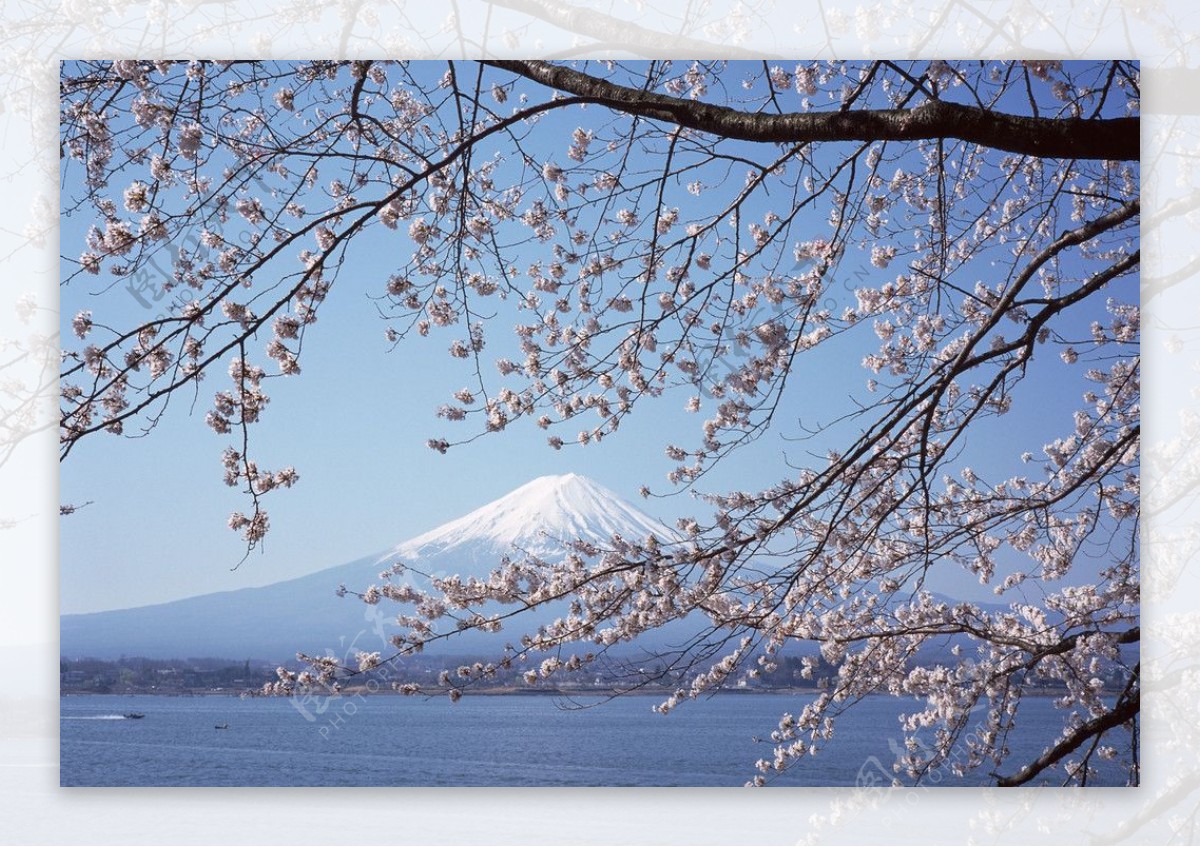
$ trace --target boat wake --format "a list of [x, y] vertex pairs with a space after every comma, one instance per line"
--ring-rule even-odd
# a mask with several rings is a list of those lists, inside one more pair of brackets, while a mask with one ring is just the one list
[[108, 714], [104, 715], [72, 716], [62, 716], [61, 720], [125, 720], [129, 719], [127, 715], [121, 714]]

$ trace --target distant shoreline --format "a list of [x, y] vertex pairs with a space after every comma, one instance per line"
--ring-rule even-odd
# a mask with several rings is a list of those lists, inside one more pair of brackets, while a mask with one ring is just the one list
[[[593, 696], [598, 697], [659, 696], [669, 696], [677, 689], [641, 689], [623, 692], [604, 688], [530, 688], [502, 686], [476, 689], [463, 688], [463, 696], [555, 696], [572, 697]], [[60, 697], [108, 697], [141, 696], [188, 698], [195, 697], [260, 697], [264, 699], [287, 699], [281, 696], [261, 695], [255, 690], [238, 691], [212, 690], [190, 692], [162, 691], [100, 692], [82, 690], [78, 691], [60, 691]], [[444, 691], [422, 691], [409, 695], [383, 687], [372, 690], [364, 686], [345, 686], [340, 693], [344, 696], [394, 696], [433, 697], [446, 696]], [[704, 696], [731, 694], [735, 695], [812, 694], [819, 693], [817, 688], [772, 688], [736, 689], [732, 688], [708, 692]]]
[[[554, 696], [568, 698], [606, 698], [641, 696], [669, 697], [676, 689], [640, 689], [622, 692], [610, 689], [592, 688], [531, 688], [502, 686], [476, 689], [462, 689], [463, 696]], [[265, 699], [288, 699], [283, 696], [262, 695], [253, 690], [239, 691], [209, 690], [190, 692], [168, 692], [140, 691], [122, 692], [60, 691], [59, 697], [122, 697], [139, 696], [185, 698], [202, 697], [224, 697]], [[722, 695], [747, 696], [776, 695], [810, 695], [819, 693], [820, 688], [726, 688], [707, 692], [698, 699]], [[386, 696], [432, 698], [445, 696], [445, 691], [423, 691], [408, 695], [386, 688], [371, 690], [364, 686], [342, 687], [340, 694], [345, 697]], [[1050, 689], [1026, 689], [1021, 696], [1036, 697], [1062, 697], [1063, 691]], [[880, 691], [872, 693], [881, 696], [899, 696]]]

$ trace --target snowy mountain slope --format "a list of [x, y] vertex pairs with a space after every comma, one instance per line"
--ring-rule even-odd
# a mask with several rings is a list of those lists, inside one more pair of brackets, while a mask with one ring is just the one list
[[[664, 541], [673, 536], [672, 531], [643, 513], [611, 491], [586, 477], [573, 473], [565, 475], [539, 477], [475, 511], [398, 545], [381, 558], [428, 562], [435, 559], [441, 564], [461, 563], [463, 575], [483, 576], [497, 561], [492, 555], [495, 550], [520, 551], [543, 557], [561, 556], [565, 544], [578, 538], [606, 545], [615, 534], [629, 540], [643, 540], [651, 534]], [[480, 574], [466, 565], [484, 565], [488, 567]]]
[[[398, 559], [430, 575], [486, 576], [506, 554], [528, 552], [552, 560], [562, 554], [564, 540], [584, 539], [603, 545], [615, 534], [639, 541], [652, 533], [665, 542], [673, 532], [607, 489], [584, 476], [569, 475], [541, 477], [472, 512], [381, 553], [268, 586], [204, 595], [151, 606], [61, 617], [61, 654], [70, 657], [114, 658], [121, 655], [174, 658], [210, 656], [237, 659], [291, 660], [297, 651], [342, 654], [353, 646], [365, 650], [386, 649], [385, 638], [392, 631], [387, 622], [401, 608], [388, 603], [368, 607], [353, 597], [336, 597], [338, 584], [360, 591], [379, 582], [379, 572]], [[497, 647], [496, 637], [485, 643], [480, 638], [454, 639], [444, 648], [448, 653]], [[519, 632], [502, 634], [515, 640]]]

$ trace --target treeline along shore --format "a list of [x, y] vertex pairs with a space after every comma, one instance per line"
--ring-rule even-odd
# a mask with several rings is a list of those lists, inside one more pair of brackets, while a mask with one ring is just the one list
[[[267, 683], [276, 681], [279, 663], [248, 659], [238, 661], [220, 658], [159, 659], [142, 657], [122, 657], [116, 660], [82, 658], [60, 659], [60, 695], [115, 694], [180, 696], [255, 694]], [[521, 676], [529, 667], [515, 662], [510, 668], [497, 668], [490, 677], [473, 680], [469, 687], [471, 694], [503, 695], [520, 694], [569, 696], [581, 694], [638, 693], [661, 695], [679, 686], [684, 678], [657, 665], [641, 666], [629, 662], [608, 661], [583, 671], [565, 675], [557, 682], [527, 685]], [[431, 693], [437, 692], [442, 674], [475, 660], [468, 657], [412, 657], [390, 663], [376, 671], [344, 680], [342, 689], [346, 694], [390, 693], [394, 683], [415, 683]], [[800, 657], [781, 657], [774, 668], [755, 677], [743, 676], [732, 679], [721, 688], [722, 693], [748, 694], [811, 691], [819, 687], [815, 680], [835, 674], [837, 668], [821, 661], [810, 679], [804, 676]], [[1061, 687], [1031, 680], [1027, 693], [1059, 694]], [[304, 669], [299, 661], [282, 664], [293, 671]]]

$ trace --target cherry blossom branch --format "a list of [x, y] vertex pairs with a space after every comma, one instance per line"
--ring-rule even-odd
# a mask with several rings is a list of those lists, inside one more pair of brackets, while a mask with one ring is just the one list
[[999, 787], [1016, 787], [1026, 784], [1073, 752], [1089, 739], [1100, 736], [1113, 729], [1135, 720], [1140, 710], [1139, 664], [1134, 670], [1128, 683], [1111, 710], [1087, 721], [1014, 775], [1006, 777], [998, 776], [995, 783]]
[[540, 61], [490, 60], [487, 64], [507, 70], [557, 90], [570, 92], [580, 97], [630, 113], [729, 138], [760, 142], [905, 141], [942, 138], [954, 138], [1024, 155], [1053, 158], [1136, 160], [1140, 153], [1140, 122], [1135, 118], [1082, 119], [1026, 117], [932, 99], [910, 110], [858, 110], [830, 113], [749, 114], [731, 108], [644, 91], [620, 85], [565, 67]]

